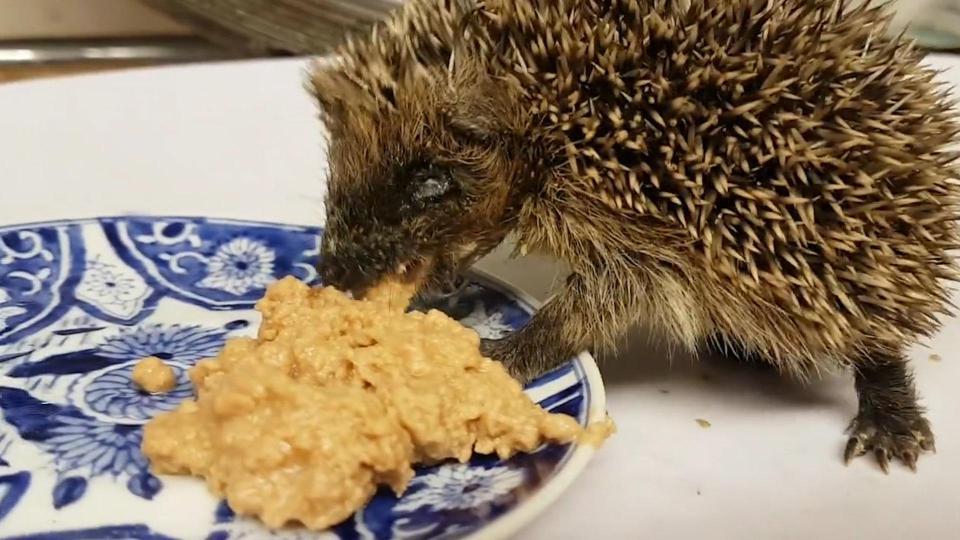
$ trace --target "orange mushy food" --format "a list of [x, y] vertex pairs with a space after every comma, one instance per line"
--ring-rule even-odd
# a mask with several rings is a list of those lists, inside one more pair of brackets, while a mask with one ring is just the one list
[[438, 311], [404, 313], [412, 290], [398, 283], [386, 283], [358, 301], [332, 288], [311, 288], [290, 277], [272, 284], [256, 308], [264, 315], [257, 339], [233, 338], [216, 358], [201, 361], [189, 372], [198, 397], [150, 421], [145, 427], [143, 450], [157, 473], [203, 476], [213, 493], [225, 497], [235, 513], [256, 516], [271, 528], [298, 522], [312, 529], [322, 529], [341, 522], [365, 504], [383, 483], [401, 495], [414, 473], [412, 466], [452, 459], [466, 462], [474, 452], [506, 458], [518, 452], [530, 452], [546, 442], [566, 443], [581, 439], [595, 445], [609, 434], [612, 424], [586, 432], [570, 416], [550, 414], [534, 404], [498, 363], [480, 356], [478, 334]]

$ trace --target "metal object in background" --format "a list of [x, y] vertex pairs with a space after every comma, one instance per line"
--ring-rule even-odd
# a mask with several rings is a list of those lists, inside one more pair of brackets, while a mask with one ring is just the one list
[[960, 48], [960, 0], [850, 0], [851, 5], [858, 5], [868, 2], [874, 5], [887, 3], [894, 14], [889, 34], [896, 35], [902, 33], [917, 42], [918, 46], [928, 50], [939, 51], [954, 51]]
[[242, 53], [216, 46], [205, 40], [197, 38], [159, 38], [155, 39], [85, 39], [51, 40], [0, 41], [0, 66], [20, 66], [77, 63], [91, 64], [96, 63], [169, 63], [233, 59], [243, 57]]
[[146, 4], [192, 27], [201, 35], [230, 48], [239, 48], [254, 55], [293, 54], [319, 54], [328, 52], [352, 32], [360, 32], [387, 16], [391, 10], [401, 5], [404, 0], [141, 0]]
[[909, 13], [910, 21], [907, 30], [917, 41], [919, 45], [930, 49], [955, 51], [960, 49], [960, 0], [899, 0], [895, 6], [899, 9], [916, 11]]
[[[318, 54], [326, 52], [342, 41], [348, 33], [362, 31], [402, 4], [404, 0], [140, 0], [146, 4], [191, 26], [204, 36], [230, 47], [239, 48], [252, 54], [265, 55], [281, 53], [294, 54]], [[935, 50], [960, 49], [960, 0], [849, 0], [853, 4], [869, 1], [874, 3], [889, 2], [895, 13], [891, 34], [904, 31], [922, 47]], [[689, 0], [678, 0], [683, 5], [689, 5]]]
[[[168, 15], [193, 28], [202, 37], [128, 39], [0, 41], [0, 66], [20, 66], [79, 63], [89, 64], [130, 63], [144, 64], [220, 60], [258, 56], [321, 54], [328, 52], [350, 33], [362, 32], [400, 6], [404, 0], [139, 0], [144, 4]], [[896, 13], [892, 30], [895, 34], [904, 30], [922, 46], [931, 49], [960, 49], [960, 0], [889, 0]], [[856, 4], [866, 0], [851, 0]]]

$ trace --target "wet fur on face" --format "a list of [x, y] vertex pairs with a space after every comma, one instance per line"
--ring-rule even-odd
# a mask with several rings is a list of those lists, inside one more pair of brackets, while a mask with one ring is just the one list
[[404, 79], [384, 103], [382, 94], [365, 92], [334, 65], [314, 70], [311, 83], [323, 109], [322, 117], [329, 133], [330, 174], [326, 205], [328, 212], [321, 252], [321, 277], [324, 283], [346, 290], [360, 291], [386, 278], [400, 275], [419, 282], [423, 289], [446, 289], [461, 271], [498, 245], [514, 226], [525, 183], [514, 180], [530, 173], [522, 169], [527, 161], [510, 141], [511, 103], [515, 102], [505, 89], [498, 89], [467, 66]]

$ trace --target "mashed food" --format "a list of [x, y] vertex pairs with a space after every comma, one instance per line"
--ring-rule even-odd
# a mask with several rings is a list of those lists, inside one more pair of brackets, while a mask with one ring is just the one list
[[175, 387], [177, 382], [174, 370], [160, 359], [156, 357], [148, 357], [139, 361], [134, 368], [132, 374], [132, 381], [143, 391], [154, 394], [169, 392]]
[[400, 284], [384, 285], [357, 301], [331, 288], [311, 289], [291, 277], [272, 284], [257, 307], [264, 317], [257, 339], [231, 339], [217, 358], [201, 361], [189, 372], [198, 398], [154, 419], [145, 426], [143, 450], [157, 473], [188, 474], [203, 477], [212, 491], [225, 498], [236, 513], [256, 516], [273, 528], [297, 521], [312, 529], [322, 529], [343, 521], [370, 499], [381, 484], [401, 495], [414, 474], [412, 466], [452, 459], [467, 461], [474, 452], [508, 457], [533, 450], [545, 442], [567, 443], [582, 438], [596, 444], [609, 433], [609, 427], [585, 432], [570, 416], [550, 414], [529, 400], [500, 364], [479, 355], [479, 335], [438, 311], [403, 313], [412, 292]]

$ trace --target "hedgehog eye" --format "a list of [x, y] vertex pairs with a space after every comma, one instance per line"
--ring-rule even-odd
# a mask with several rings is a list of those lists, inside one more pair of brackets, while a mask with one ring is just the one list
[[451, 175], [447, 172], [436, 170], [429, 170], [417, 175], [412, 197], [415, 202], [420, 204], [434, 202], [444, 197], [452, 190], [454, 183]]
[[434, 199], [440, 197], [445, 194], [448, 190], [447, 182], [434, 178], [429, 178], [420, 185], [415, 194], [415, 198], [419, 200]]

